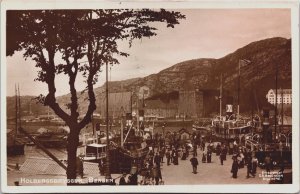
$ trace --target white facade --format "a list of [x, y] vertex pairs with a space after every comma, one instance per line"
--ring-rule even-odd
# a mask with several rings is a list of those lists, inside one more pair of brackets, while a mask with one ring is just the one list
[[[277, 92], [277, 104], [281, 104], [283, 101], [283, 104], [292, 104], [292, 90], [290, 89], [278, 89]], [[269, 103], [274, 104], [275, 104], [276, 100], [275, 102], [276, 94], [276, 90], [274, 89], [270, 89], [267, 94], [266, 97]]]

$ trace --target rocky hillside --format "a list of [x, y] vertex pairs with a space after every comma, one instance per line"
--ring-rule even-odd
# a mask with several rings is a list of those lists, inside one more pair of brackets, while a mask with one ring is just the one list
[[[251, 43], [222, 58], [217, 59], [205, 58], [197, 59], [181, 62], [161, 71], [156, 74], [152, 74], [143, 78], [138, 78], [119, 81], [109, 82], [110, 92], [132, 91], [137, 89], [142, 86], [148, 86], [151, 91], [151, 95], [181, 90], [208, 89], [218, 89], [220, 85], [220, 78], [223, 73], [223, 87], [227, 92], [228, 95], [234, 96], [236, 102], [238, 83], [238, 64], [240, 59], [246, 59], [252, 61], [249, 65], [242, 67], [240, 71], [241, 75], [240, 84], [241, 82], [240, 97], [241, 111], [249, 110], [249, 107], [254, 105], [260, 107], [268, 105], [264, 96], [270, 88], [275, 88], [275, 83], [276, 65], [278, 68], [278, 88], [291, 88], [291, 39], [288, 39], [276, 37]], [[85, 111], [87, 107], [87, 93], [82, 93], [79, 101], [81, 112]], [[70, 98], [69, 94], [57, 98], [61, 104], [67, 104]], [[99, 98], [103, 95], [105, 87], [103, 86], [95, 89], [96, 96]]]
[[[110, 85], [110, 91], [129, 91], [133, 88], [137, 88], [143, 86], [148, 86], [153, 94], [185, 89], [217, 89], [220, 84], [220, 75], [223, 74], [224, 89], [234, 92], [237, 88], [238, 67], [239, 59], [246, 59], [251, 61], [250, 64], [241, 68], [241, 91], [250, 87], [252, 84], [256, 87], [261, 84], [262, 81], [269, 88], [275, 87], [275, 80], [276, 64], [278, 67], [278, 87], [291, 87], [291, 40], [283, 38], [271, 38], [251, 43], [220, 59], [211, 59], [207, 58], [197, 59], [181, 62], [161, 71], [161, 72], [147, 76], [147, 77], [114, 82], [109, 83]], [[104, 87], [96, 88], [96, 91], [100, 90], [103, 91]]]

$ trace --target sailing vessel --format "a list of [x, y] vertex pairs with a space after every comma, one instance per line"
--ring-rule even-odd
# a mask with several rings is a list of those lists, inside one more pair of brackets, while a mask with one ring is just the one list
[[15, 138], [17, 137], [13, 134], [12, 130], [8, 129], [7, 136], [7, 155], [9, 156], [24, 155], [24, 151], [25, 143], [21, 141], [22, 140]]
[[239, 113], [239, 109], [237, 114], [237, 117], [233, 112], [233, 97], [228, 97], [226, 107], [226, 116], [222, 116], [222, 98], [223, 100], [222, 91], [223, 87], [222, 82], [222, 73], [221, 75], [220, 96], [219, 95], [220, 105], [220, 111], [219, 115], [212, 119], [211, 130], [212, 128], [212, 134], [216, 137], [218, 141], [232, 141], [237, 140], [240, 142], [245, 139], [246, 135], [253, 131], [252, 123], [249, 119], [245, 119], [240, 116]]
[[15, 130], [7, 129], [7, 155], [11, 156], [20, 155], [24, 155], [24, 151], [25, 143], [21, 139], [17, 138], [18, 134], [18, 127], [21, 127], [21, 105], [20, 94], [19, 85], [18, 87], [18, 91], [15, 85], [15, 88], [15, 111], [16, 111], [15, 118]]
[[[83, 161], [87, 161], [92, 162], [99, 163], [100, 170], [103, 174], [110, 175], [110, 173], [130, 173], [133, 166], [140, 167], [149, 150], [145, 141], [139, 130], [142, 123], [138, 121], [140, 119], [138, 115], [136, 115], [137, 117], [136, 127], [134, 127], [134, 122], [132, 119], [132, 106], [131, 108], [130, 119], [128, 119], [127, 126], [123, 127], [123, 116], [121, 119], [120, 136], [114, 138], [110, 136], [109, 127], [111, 124], [108, 113], [109, 113], [108, 108], [109, 104], [108, 93], [108, 84], [107, 73], [106, 76], [106, 122], [102, 124], [98, 124], [106, 127], [105, 136], [107, 138], [102, 138], [100, 143], [97, 132], [94, 128], [94, 123], [93, 126], [93, 133], [96, 137], [94, 142], [85, 145], [85, 153], [83, 157], [82, 156]], [[108, 68], [106, 64], [106, 74]]]

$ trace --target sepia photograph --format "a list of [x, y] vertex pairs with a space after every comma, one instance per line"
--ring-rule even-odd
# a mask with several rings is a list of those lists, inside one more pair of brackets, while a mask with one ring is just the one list
[[209, 6], [200, 2], [179, 3], [171, 2], [152, 2], [152, 4], [117, 2], [90, 3], [82, 6], [79, 2], [68, 1], [63, 4], [24, 3], [14, 4], [4, 0], [1, 12], [1, 177], [1, 190], [20, 192], [38, 192], [33, 188], [50, 188], [40, 192], [153, 192], [204, 192], [249, 192], [249, 188], [253, 188], [253, 192], [279, 191], [299, 191], [299, 25], [299, 4], [295, 1], [273, 4], [227, 3], [215, 3]]

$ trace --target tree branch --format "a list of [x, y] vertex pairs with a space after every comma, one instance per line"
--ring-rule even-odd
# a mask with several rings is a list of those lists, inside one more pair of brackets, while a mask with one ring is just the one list
[[93, 113], [96, 109], [96, 100], [95, 95], [93, 89], [93, 82], [94, 76], [96, 73], [96, 71], [93, 71], [91, 70], [88, 77], [87, 81], [88, 87], [87, 86], [88, 90], [89, 103], [90, 101], [86, 114], [79, 124], [79, 129], [81, 129], [85, 127], [90, 121], [91, 123], [91, 117]]
[[[78, 65], [77, 61], [78, 59], [76, 53], [75, 54], [74, 59], [72, 63], [68, 69], [69, 81], [71, 97], [71, 118], [74, 123], [77, 123], [77, 121], [79, 114], [77, 111], [78, 107], [78, 103], [77, 92], [75, 87], [75, 83], [78, 71]], [[74, 73], [72, 70], [73, 66], [74, 68]]]
[[58, 103], [56, 101], [55, 95], [56, 91], [55, 84], [55, 67], [54, 60], [55, 52], [53, 48], [49, 48], [48, 50], [47, 48], [49, 59], [49, 65], [46, 69], [47, 74], [46, 75], [46, 82], [48, 85], [48, 94], [45, 99], [44, 105], [48, 105], [49, 107], [53, 109], [54, 112], [68, 124], [69, 122], [70, 124], [70, 116], [62, 110]]

